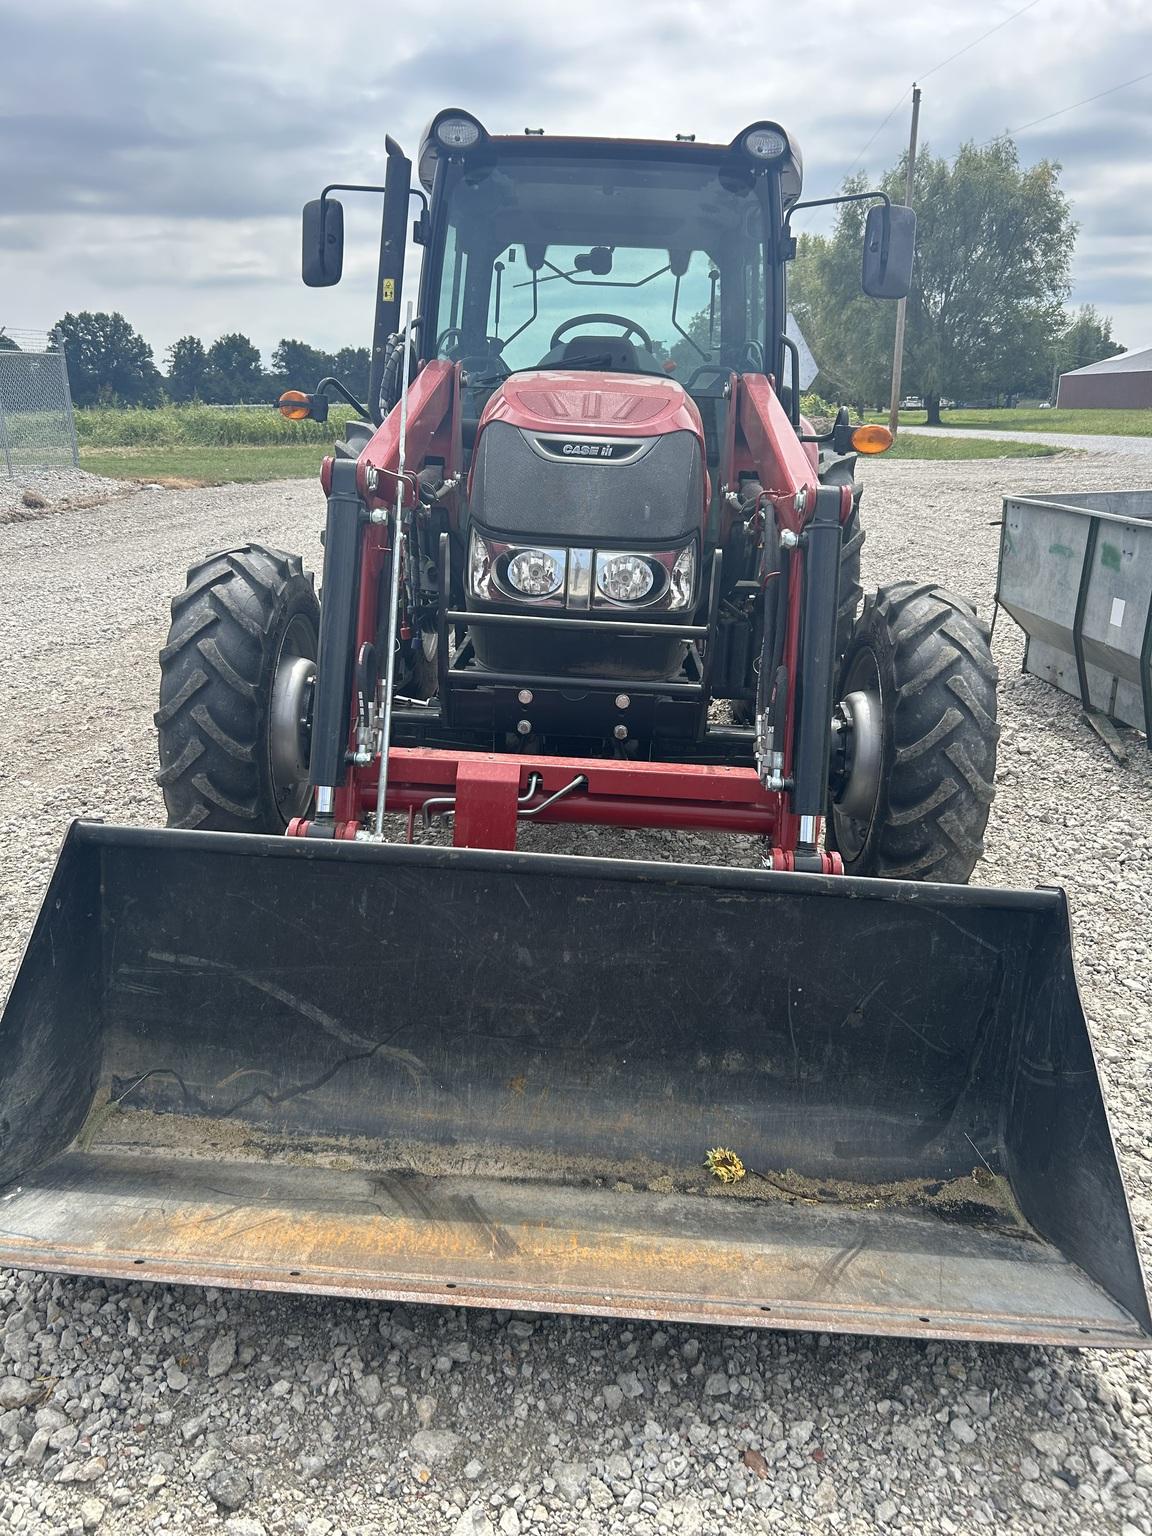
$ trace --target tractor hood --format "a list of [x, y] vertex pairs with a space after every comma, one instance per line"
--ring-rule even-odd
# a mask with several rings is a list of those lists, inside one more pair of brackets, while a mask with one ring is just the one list
[[689, 432], [698, 439], [703, 454], [704, 436], [699, 409], [681, 385], [667, 376], [592, 372], [585, 369], [549, 369], [516, 373], [505, 379], [490, 399], [478, 425], [481, 432], [490, 422], [501, 421], [530, 431], [560, 436], [581, 435], [648, 439], [675, 432]]
[[552, 369], [517, 373], [502, 381], [480, 418], [470, 477], [470, 516], [491, 533], [536, 541], [544, 539], [579, 545], [624, 542], [667, 548], [701, 530], [708, 494], [703, 427], [698, 409], [682, 387], [667, 377]]

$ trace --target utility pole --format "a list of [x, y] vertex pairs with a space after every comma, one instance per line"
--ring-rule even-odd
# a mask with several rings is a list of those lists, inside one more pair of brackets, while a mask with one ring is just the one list
[[[894, 435], [898, 432], [904, 344], [905, 339], [907, 300], [906, 296], [898, 301], [893, 359], [889, 422], [890, 429]], [[921, 90], [914, 82], [913, 90], [911, 123], [907, 165], [905, 205], [912, 206]]]

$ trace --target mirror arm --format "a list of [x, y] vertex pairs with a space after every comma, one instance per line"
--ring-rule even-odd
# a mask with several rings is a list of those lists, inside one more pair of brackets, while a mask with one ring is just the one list
[[812, 208], [838, 205], [853, 202], [870, 202], [879, 201], [891, 207], [891, 197], [886, 193], [879, 190], [872, 191], [804, 201], [793, 204], [789, 210], [784, 222], [784, 233], [790, 235], [790, 222], [792, 215], [799, 211]]
[[314, 395], [333, 391], [341, 396], [359, 415], [362, 419], [372, 422], [373, 418], [365, 406], [361, 404], [342, 382], [331, 376], [326, 376], [319, 381], [314, 390]]

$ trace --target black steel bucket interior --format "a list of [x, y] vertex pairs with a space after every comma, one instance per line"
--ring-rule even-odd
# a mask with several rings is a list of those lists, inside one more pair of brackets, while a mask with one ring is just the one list
[[[282, 1288], [866, 1331], [1124, 1344], [1145, 1343], [1152, 1321], [1073, 971], [1064, 896], [541, 856], [73, 826], [0, 1026], [0, 1183], [6, 1186], [0, 1263]], [[747, 1172], [724, 1186], [703, 1165], [717, 1145], [736, 1152]]]

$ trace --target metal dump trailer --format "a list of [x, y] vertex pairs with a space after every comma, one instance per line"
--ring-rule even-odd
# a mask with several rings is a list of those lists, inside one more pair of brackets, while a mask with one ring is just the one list
[[997, 600], [1027, 634], [1024, 669], [1080, 699], [1085, 709], [1098, 711], [1145, 733], [1152, 747], [1152, 491], [1107, 491], [1005, 499]]

